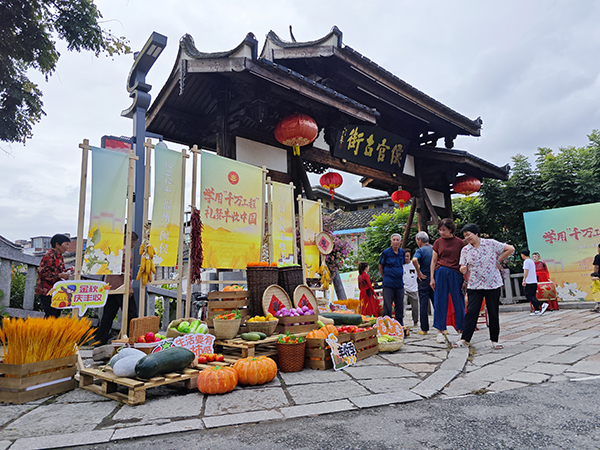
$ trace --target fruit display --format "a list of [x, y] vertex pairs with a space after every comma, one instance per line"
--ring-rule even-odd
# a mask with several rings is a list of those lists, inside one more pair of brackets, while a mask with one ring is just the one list
[[217, 366], [205, 369], [199, 373], [197, 380], [197, 387], [201, 393], [214, 395], [215, 394], [223, 394], [231, 391], [238, 385], [238, 376], [237, 372], [233, 367]]
[[297, 344], [301, 343], [305, 341], [304, 337], [299, 337], [290, 333], [291, 332], [286, 332], [286, 334], [284, 335], [279, 335], [277, 342], [279, 344]]
[[226, 314], [220, 314], [214, 317], [215, 320], [228, 320], [241, 319], [241, 314], [239, 310], [236, 310]]
[[261, 340], [266, 338], [268, 336], [264, 333], [260, 332], [246, 332], [248, 333], [243, 333], [240, 335], [241, 339], [249, 341], [256, 341]]
[[221, 354], [207, 353], [203, 353], [198, 356], [198, 363], [201, 364], [205, 364], [209, 362], [223, 362], [225, 357]]
[[274, 379], [277, 373], [277, 366], [274, 360], [265, 356], [260, 356], [256, 357], [249, 357], [240, 359], [233, 364], [233, 369], [236, 370], [238, 377], [238, 383], [245, 385], [260, 385], [268, 382]]
[[143, 336], [139, 336], [137, 340], [137, 343], [152, 343], [159, 342], [165, 339], [166, 339], [166, 337], [161, 335], [162, 334], [149, 332]]
[[326, 339], [332, 332], [335, 336], [339, 336], [339, 331], [334, 325], [330, 324], [325, 325], [322, 321], [317, 321], [317, 325], [319, 326], [319, 330], [312, 330], [308, 333], [306, 337], [309, 338]]
[[387, 335], [382, 335], [378, 337], [378, 342], [395, 342], [397, 338]]
[[255, 316], [249, 319], [248, 318], [248, 322], [270, 322], [276, 320], [276, 318], [270, 313], [269, 313], [265, 316]]
[[223, 288], [223, 292], [242, 291], [244, 291], [246, 287], [235, 284], [236, 285], [232, 285], [226, 286]]
[[323, 259], [323, 263], [322, 264], [319, 268], [316, 273], [320, 275], [321, 283], [322, 287], [324, 290], [328, 290], [331, 280], [331, 278], [329, 270], [326, 264], [325, 263], [325, 259]]
[[284, 307], [276, 312], [275, 317], [296, 317], [306, 315], [314, 315], [315, 313], [313, 309], [309, 309], [307, 306], [288, 309]]
[[150, 243], [149, 237], [150, 233], [150, 228], [145, 225], [144, 230], [144, 238], [141, 243], [139, 252], [141, 256], [140, 267], [137, 275], [136, 280], [141, 281], [143, 286], [152, 281], [153, 274], [157, 272], [153, 260], [155, 253], [155, 249]]

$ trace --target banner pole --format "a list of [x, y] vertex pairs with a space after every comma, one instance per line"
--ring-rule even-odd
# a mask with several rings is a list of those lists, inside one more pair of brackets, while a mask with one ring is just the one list
[[[142, 218], [143, 224], [142, 230], [145, 235], [149, 226], [148, 223], [148, 215], [150, 192], [151, 161], [152, 150], [154, 147], [149, 137], [144, 144], [145, 150], [145, 182], [143, 204], [143, 214]], [[139, 317], [146, 317], [146, 288], [144, 284], [140, 282], [139, 293]], [[140, 241], [144, 239], [144, 236], [137, 236]]]
[[304, 221], [303, 219], [304, 211], [302, 198], [299, 194], [298, 198], [299, 210], [299, 217], [300, 237], [301, 259], [302, 270], [303, 276], [303, 284], [306, 284], [306, 278], [307, 280], [306, 273], [305, 253], [304, 238]]
[[291, 203], [292, 211], [292, 229], [293, 261], [294, 264], [298, 264], [298, 259], [297, 252], [298, 254], [297, 237], [296, 215], [295, 208], [295, 203], [293, 200], [294, 186], [293, 182], [289, 182], [290, 186], [291, 192], [290, 198], [292, 199]]
[[[192, 170], [191, 203], [192, 208], [191, 213], [192, 214], [196, 206], [197, 184], [197, 157], [201, 151], [195, 143], [190, 150], [192, 154]], [[192, 290], [191, 269], [191, 238], [188, 247], [188, 255], [187, 278], [186, 304], [185, 309], [185, 317], [190, 317], [191, 309]], [[190, 237], [191, 235], [191, 215], [190, 217]]]
[[79, 201], [78, 222], [76, 250], [76, 257], [74, 279], [77, 280], [81, 280], [81, 273], [83, 253], [83, 238], [84, 220], [86, 196], [88, 161], [88, 156], [91, 149], [88, 139], [84, 139], [82, 143], [78, 145], [82, 150], [82, 158]]
[[273, 217], [273, 213], [272, 190], [272, 184], [271, 177], [267, 177], [266, 181], [267, 197], [267, 225], [269, 232], [269, 261], [270, 263], [274, 261], [274, 240]]
[[[182, 311], [181, 304], [182, 300], [183, 264], [183, 241], [185, 233], [184, 226], [185, 190], [185, 183], [186, 161], [189, 156], [186, 151], [186, 149], [182, 149], [182, 166], [181, 189], [181, 207], [179, 229], [178, 254], [178, 273], [176, 314], [176, 318], [181, 318]], [[187, 303], [189, 303], [189, 299], [187, 299]]]

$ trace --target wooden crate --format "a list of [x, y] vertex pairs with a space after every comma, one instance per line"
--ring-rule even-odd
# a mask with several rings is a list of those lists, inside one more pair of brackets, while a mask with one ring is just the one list
[[[309, 338], [305, 340], [307, 341], [305, 352], [305, 367], [308, 368], [321, 370], [325, 370], [333, 368], [333, 362], [331, 358], [331, 351], [325, 339]], [[338, 342], [342, 343], [351, 341], [349, 333], [343, 333], [338, 336]]]
[[21, 404], [71, 390], [77, 388], [77, 381], [73, 378], [77, 372], [77, 355], [73, 355], [46, 361], [20, 365], [0, 363], [0, 402], [17, 404]]
[[375, 328], [370, 330], [366, 330], [356, 333], [351, 333], [351, 338], [354, 343], [357, 353], [357, 361], [378, 354], [379, 352], [378, 346], [377, 331]]
[[213, 327], [213, 320], [215, 316], [235, 310], [239, 310], [242, 317], [241, 326], [244, 326], [246, 321], [250, 316], [248, 293], [248, 291], [229, 291], [227, 292], [219, 291], [208, 292], [208, 309], [206, 322], [209, 327]]
[[[313, 315], [308, 315], [293, 317], [279, 317], [279, 322], [275, 331], [275, 333], [279, 333], [284, 334], [289, 331], [290, 333], [298, 335], [300, 333], [306, 333], [312, 330], [318, 329], [317, 321], [319, 316], [315, 314]], [[300, 323], [305, 323], [301, 326]]]
[[[133, 378], [118, 377], [113, 373], [111, 367], [107, 367], [96, 369], [85, 368], [80, 370], [80, 376], [79, 387], [114, 400], [133, 406], [139, 405], [145, 403], [147, 389], [164, 385], [169, 385], [181, 382], [186, 389], [196, 389], [199, 370], [193, 369], [185, 369], [181, 372], [175, 372], [152, 378], [149, 380], [144, 380]], [[127, 393], [119, 392], [118, 387], [127, 389]], [[100, 385], [94, 383], [100, 380]]]

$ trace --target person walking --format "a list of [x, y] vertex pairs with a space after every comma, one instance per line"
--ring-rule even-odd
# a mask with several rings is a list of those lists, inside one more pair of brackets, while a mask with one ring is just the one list
[[460, 260], [460, 270], [467, 280], [467, 287], [468, 305], [461, 338], [455, 343], [453, 347], [466, 347], [474, 334], [484, 298], [488, 313], [489, 331], [492, 349], [500, 349], [504, 347], [498, 341], [500, 329], [499, 320], [499, 300], [503, 283], [499, 265], [515, 251], [513, 246], [490, 239], [481, 239], [480, 230], [476, 224], [470, 223], [464, 226], [461, 231], [467, 244], [461, 251]]
[[432, 254], [433, 251], [430, 243], [428, 234], [424, 231], [421, 231], [416, 234], [415, 240], [418, 247], [413, 257], [412, 262], [417, 271], [419, 302], [419, 320], [421, 329], [418, 334], [423, 335], [427, 335], [429, 330], [429, 305], [434, 306], [434, 292], [430, 284], [430, 274]]
[[392, 317], [392, 308], [393, 308], [396, 320], [403, 326], [404, 306], [404, 297], [403, 268], [405, 257], [404, 251], [400, 248], [401, 238], [400, 234], [394, 233], [391, 237], [391, 246], [382, 252], [380, 258], [378, 267], [383, 280], [383, 298], [384, 302], [383, 311], [384, 316]]
[[405, 253], [405, 263], [403, 267], [403, 279], [405, 298], [405, 305], [411, 304], [411, 313], [413, 322], [413, 326], [417, 326], [419, 318], [419, 308], [418, 285], [417, 272], [411, 260], [411, 254], [409, 249], [404, 249]]
[[463, 330], [465, 310], [464, 296], [462, 292], [463, 277], [460, 271], [460, 253], [465, 244], [463, 240], [455, 236], [456, 226], [453, 220], [448, 217], [439, 221], [438, 228], [441, 237], [434, 242], [430, 270], [432, 275], [430, 282], [431, 287], [434, 291], [434, 328], [438, 330], [437, 342], [442, 343], [446, 342], [447, 315], [449, 295], [451, 297], [455, 312], [456, 329], [459, 333]]
[[48, 293], [56, 282], [69, 279], [70, 273], [66, 270], [63, 255], [67, 250], [70, 238], [62, 234], [56, 234], [51, 239], [51, 247], [42, 258], [38, 270], [38, 279], [35, 293], [40, 296], [40, 300], [46, 317], [60, 317], [62, 311], [51, 306], [52, 301], [51, 297]]
[[537, 279], [535, 267], [535, 264], [530, 257], [530, 252], [527, 248], [520, 252], [524, 262], [523, 264], [524, 276], [522, 284], [524, 287], [524, 293], [527, 299], [535, 310], [529, 315], [542, 315], [548, 307], [548, 302], [543, 303], [536, 299], [537, 289]]

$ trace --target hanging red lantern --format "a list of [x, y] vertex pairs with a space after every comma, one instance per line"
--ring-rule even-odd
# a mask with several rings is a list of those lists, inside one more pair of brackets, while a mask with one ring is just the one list
[[481, 181], [473, 176], [465, 175], [457, 177], [453, 185], [453, 190], [455, 193], [462, 194], [468, 196], [473, 193], [479, 191], [481, 187]]
[[338, 173], [334, 172], [329, 172], [324, 174], [320, 178], [320, 185], [324, 188], [329, 190], [332, 199], [334, 199], [334, 190], [343, 184], [343, 180], [342, 176]]
[[300, 155], [300, 147], [310, 144], [317, 137], [318, 131], [318, 127], [314, 119], [307, 115], [298, 113], [295, 113], [281, 120], [276, 126], [274, 131], [275, 137], [281, 144], [293, 147], [293, 153], [296, 157]]
[[411, 198], [411, 196], [409, 192], [405, 190], [399, 190], [392, 193], [391, 198], [393, 202], [399, 205], [402, 210], [404, 206]]

